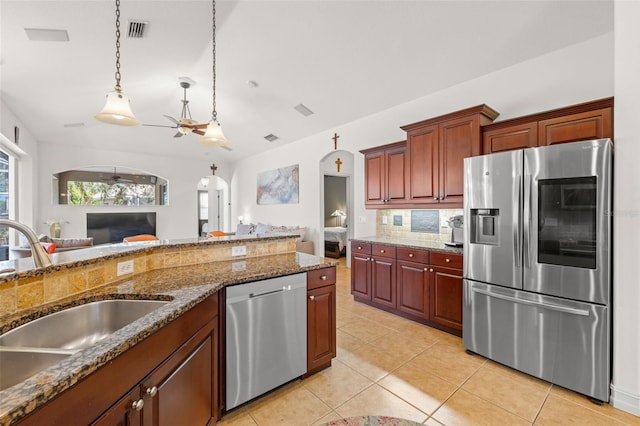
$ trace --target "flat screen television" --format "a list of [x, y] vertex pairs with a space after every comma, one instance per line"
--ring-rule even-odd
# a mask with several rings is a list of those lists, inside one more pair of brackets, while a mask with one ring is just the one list
[[109, 243], [117, 243], [122, 242], [125, 237], [142, 234], [147, 234], [156, 235], [156, 212], [136, 212], [134, 213], [87, 213], [87, 237], [93, 237], [93, 245]]

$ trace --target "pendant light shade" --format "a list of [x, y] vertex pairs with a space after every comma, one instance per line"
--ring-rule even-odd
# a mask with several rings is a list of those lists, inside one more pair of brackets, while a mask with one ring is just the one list
[[129, 98], [122, 91], [120, 84], [121, 77], [120, 68], [120, 0], [115, 0], [116, 10], [116, 69], [115, 76], [116, 82], [114, 90], [107, 94], [107, 100], [105, 105], [101, 112], [93, 117], [96, 119], [106, 123], [125, 126], [134, 126], [139, 124], [131, 110]]
[[131, 110], [128, 96], [118, 90], [115, 90], [107, 94], [107, 101], [102, 111], [93, 118], [106, 123], [127, 126], [134, 126], [139, 124]]
[[208, 125], [204, 135], [199, 141], [202, 145], [225, 147], [230, 145], [230, 143], [225, 137], [222, 131], [220, 124], [217, 119], [216, 102], [216, 42], [215, 38], [216, 34], [216, 7], [215, 0], [212, 0], [212, 60], [212, 102], [213, 106], [212, 113], [212, 118]]
[[204, 135], [199, 141], [202, 144], [208, 146], [219, 146], [221, 147], [230, 145], [230, 143], [225, 137], [222, 131], [220, 124], [216, 121], [212, 120], [208, 124], [206, 131]]

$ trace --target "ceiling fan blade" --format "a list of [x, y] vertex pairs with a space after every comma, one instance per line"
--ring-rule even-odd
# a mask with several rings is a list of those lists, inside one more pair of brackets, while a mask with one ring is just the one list
[[229, 151], [232, 151], [232, 148], [228, 146], [221, 146], [221, 148]]
[[155, 127], [172, 128], [177, 128], [178, 126], [161, 125], [149, 124], [141, 124], [144, 126]]
[[178, 138], [183, 136], [183, 133], [181, 132], [177, 132], [174, 136], [174, 138]]
[[199, 129], [203, 129], [208, 127], [208, 123], [205, 123], [201, 124], [197, 124], [193, 126], [194, 128]]
[[206, 133], [200, 130], [194, 129], [193, 128], [192, 133], [193, 133], [204, 136], [205, 134]]
[[177, 125], [179, 125], [179, 121], [172, 117], [167, 115], [162, 115]]

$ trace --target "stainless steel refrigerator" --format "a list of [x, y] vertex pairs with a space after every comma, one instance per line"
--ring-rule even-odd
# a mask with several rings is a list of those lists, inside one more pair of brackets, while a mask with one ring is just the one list
[[466, 349], [529, 374], [589, 396], [599, 401], [609, 401], [610, 376], [612, 150], [611, 140], [602, 139], [492, 154], [464, 159], [464, 272], [463, 342]]

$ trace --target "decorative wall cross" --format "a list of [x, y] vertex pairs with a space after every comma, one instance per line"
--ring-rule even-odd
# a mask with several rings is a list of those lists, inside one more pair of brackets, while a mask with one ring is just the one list
[[335, 162], [336, 166], [337, 164], [337, 172], [340, 172], [340, 168], [342, 164], [343, 163], [339, 157], [338, 157], [336, 161]]
[[334, 136], [332, 138], [334, 142], [334, 150], [337, 150], [337, 140], [339, 139], [339, 135], [336, 133], [334, 133]]
[[218, 167], [214, 164], [216, 163], [212, 163], [212, 166], [211, 164], [210, 168], [212, 172], [212, 175], [215, 175], [215, 171], [216, 172]]

